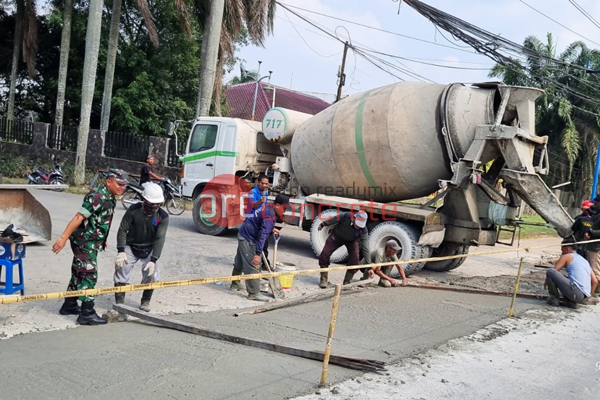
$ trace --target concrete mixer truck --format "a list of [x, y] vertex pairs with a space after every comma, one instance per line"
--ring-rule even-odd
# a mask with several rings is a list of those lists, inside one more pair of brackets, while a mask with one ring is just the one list
[[[327, 229], [318, 230], [321, 221], [343, 211], [364, 209], [367, 213], [371, 252], [380, 248], [391, 238], [400, 244], [399, 259], [409, 259], [466, 254], [471, 246], [498, 244], [501, 227], [511, 227], [514, 232], [520, 224], [519, 211], [525, 201], [562, 237], [569, 236], [573, 220], [541, 178], [550, 169], [546, 138], [535, 134], [535, 99], [543, 92], [539, 89], [509, 86], [496, 82], [471, 85], [402, 82], [351, 95], [313, 116], [276, 107], [269, 110], [261, 123], [233, 118], [200, 117], [193, 122], [184, 155], [181, 175], [183, 194], [194, 199], [193, 218], [197, 228], [202, 234], [217, 235], [240, 224], [240, 220], [214, 219], [215, 214], [241, 213], [242, 203], [213, 201], [215, 190], [228, 197], [241, 182], [252, 183], [259, 174], [267, 174], [270, 182], [270, 199], [282, 192], [292, 200], [283, 222], [310, 232], [310, 243], [316, 255], [320, 254], [329, 233]], [[464, 258], [443, 261], [419, 262], [404, 265], [407, 275], [424, 268], [437, 271], [447, 271], [460, 266]], [[332, 262], [343, 262], [347, 257], [347, 250], [343, 246], [332, 255]], [[212, 202], [202, 202], [207, 186], [211, 184]], [[433, 197], [424, 204], [411, 204], [410, 199]], [[218, 189], [212, 184], [220, 178]], [[206, 211], [205, 204], [213, 205]]]

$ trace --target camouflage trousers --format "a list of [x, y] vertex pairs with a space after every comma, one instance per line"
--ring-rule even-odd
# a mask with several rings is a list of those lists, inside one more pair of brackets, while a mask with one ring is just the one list
[[[68, 286], [67, 291], [73, 291], [89, 289], [94, 289], [97, 282], [97, 256], [100, 248], [93, 243], [86, 243], [87, 246], [82, 246], [71, 241], [71, 248], [74, 254], [71, 269], [71, 278]], [[79, 296], [78, 299], [84, 302], [94, 301], [94, 296]]]

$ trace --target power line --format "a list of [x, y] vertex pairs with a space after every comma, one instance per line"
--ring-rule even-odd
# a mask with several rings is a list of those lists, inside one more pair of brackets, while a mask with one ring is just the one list
[[401, 37], [426, 43], [455, 50], [477, 55], [477, 53], [462, 49], [459, 47], [446, 45], [407, 35], [402, 34], [395, 32], [379, 28], [356, 22], [349, 20], [344, 19], [330, 15], [314, 11], [299, 7], [277, 2], [278, 5], [290, 7], [325, 17], [359, 26], [370, 29], [394, 35]]
[[569, 0], [569, 1], [574, 7], [597, 27], [600, 28], [600, 23], [596, 20], [582, 7], [577, 3], [573, 0]]
[[564, 28], [584, 39], [599, 46], [600, 46], [600, 44], [576, 32], [559, 22], [540, 11], [525, 2], [525, 1], [521, 0], [519, 1], [536, 12], [559, 25]]
[[366, 50], [374, 53], [387, 56], [393, 58], [400, 59], [421, 64], [439, 67], [444, 68], [456, 69], [465, 70], [477, 70], [481, 71], [483, 70], [487, 71], [490, 68], [476, 68], [464, 67], [450, 66], [444, 65], [425, 62], [414, 59], [398, 56], [374, 50]]

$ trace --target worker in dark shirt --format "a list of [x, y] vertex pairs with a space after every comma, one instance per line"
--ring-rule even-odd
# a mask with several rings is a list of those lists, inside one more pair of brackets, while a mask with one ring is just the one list
[[[117, 238], [117, 245], [118, 255], [115, 262], [114, 282], [116, 286], [130, 285], [133, 268], [137, 262], [141, 260], [142, 272], [142, 284], [156, 282], [160, 279], [158, 261], [162, 253], [169, 222], [169, 215], [160, 207], [164, 200], [163, 190], [156, 183], [148, 183], [143, 192], [144, 202], [133, 205], [127, 210], [121, 222]], [[140, 309], [150, 311], [149, 304], [153, 293], [152, 289], [143, 291]], [[115, 293], [116, 304], [124, 303], [125, 293]]]
[[[238, 246], [236, 255], [234, 260], [232, 276], [236, 276], [244, 274], [259, 274], [261, 270], [263, 250], [268, 237], [272, 232], [278, 235], [281, 233], [274, 227], [277, 221], [277, 217], [282, 218], [287, 204], [289, 204], [289, 197], [281, 194], [275, 198], [274, 204], [266, 204], [261, 208], [255, 211], [254, 215], [244, 221], [238, 232]], [[250, 279], [245, 281], [248, 294], [248, 299], [258, 301], [268, 302], [270, 299], [260, 293], [260, 279]], [[241, 289], [241, 281], [232, 281], [232, 289]]]
[[[324, 226], [336, 225], [329, 236], [319, 257], [319, 264], [320, 268], [329, 268], [331, 255], [342, 246], [346, 246], [349, 254], [347, 265], [351, 266], [355, 265], [359, 265], [361, 252], [363, 260], [371, 260], [369, 246], [368, 231], [366, 227], [367, 219], [367, 215], [363, 210], [356, 213], [348, 212], [342, 212], [328, 220], [323, 221], [317, 230], [321, 231]], [[319, 286], [324, 289], [328, 287], [328, 273], [322, 271]], [[371, 277], [373, 273], [372, 270], [362, 272], [368, 272]], [[359, 240], [361, 251], [359, 253]]]
[[153, 172], [153, 166], [155, 162], [153, 155], [148, 155], [147, 160], [147, 164], [141, 169], [140, 176], [140, 185], [144, 186], [144, 184], [153, 180], [157, 180], [162, 182], [167, 179], [158, 175]]
[[[594, 213], [592, 209], [593, 205], [593, 202], [589, 200], [585, 200], [581, 205], [581, 209], [582, 213], [580, 215], [576, 216], [575, 221], [571, 228], [574, 234], [575, 238], [577, 242], [589, 240], [590, 236], [589, 233], [591, 229], [593, 221]], [[581, 244], [577, 246], [578, 248], [577, 253], [581, 255], [582, 257], [587, 258], [586, 249], [586, 244]]]

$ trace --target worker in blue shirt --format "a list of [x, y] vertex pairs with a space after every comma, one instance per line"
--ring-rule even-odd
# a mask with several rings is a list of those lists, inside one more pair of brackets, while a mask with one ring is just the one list
[[[274, 204], [266, 204], [262, 207], [254, 212], [253, 216], [246, 219], [243, 223], [238, 232], [238, 247], [234, 262], [234, 266], [232, 274], [234, 276], [245, 274], [256, 274], [261, 273], [262, 255], [267, 239], [271, 233], [280, 234], [275, 227], [278, 217], [281, 219], [284, 213], [285, 205], [289, 204], [289, 197], [281, 194], [275, 198]], [[268, 302], [270, 298], [260, 293], [260, 279], [245, 280], [248, 294], [248, 299], [259, 301]], [[241, 290], [241, 281], [233, 281], [231, 288]]]
[[266, 201], [268, 193], [269, 181], [267, 175], [261, 174], [258, 178], [255, 186], [252, 190], [251, 193], [253, 197], [248, 198], [248, 203], [246, 207], [246, 215], [249, 216], [253, 214], [257, 209], [261, 208]]

